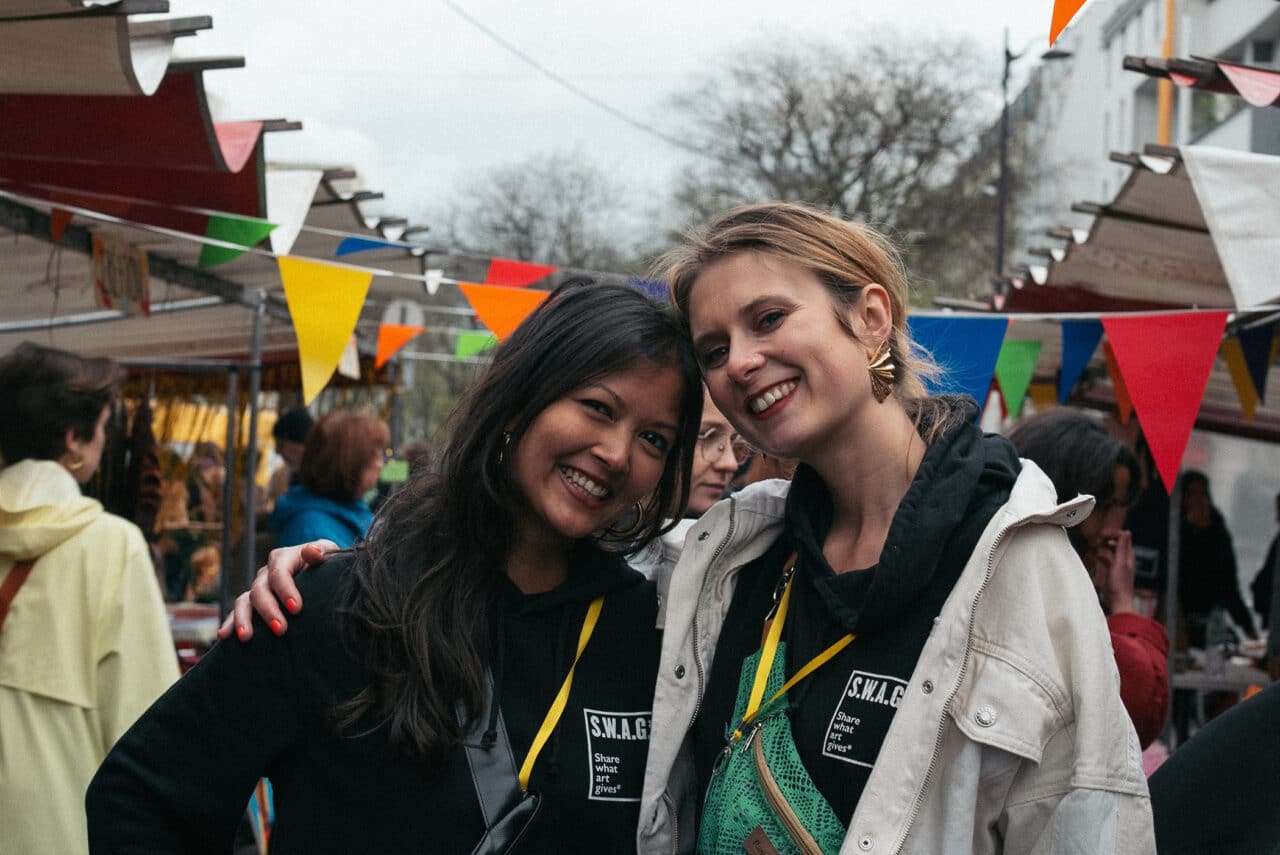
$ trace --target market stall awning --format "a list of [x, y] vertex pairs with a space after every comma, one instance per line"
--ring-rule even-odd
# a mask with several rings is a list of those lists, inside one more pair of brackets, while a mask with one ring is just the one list
[[1223, 60], [1196, 57], [1190, 58], [1173, 58], [1126, 56], [1122, 64], [1126, 70], [1170, 80], [1179, 87], [1240, 96], [1255, 107], [1280, 106], [1280, 71]]

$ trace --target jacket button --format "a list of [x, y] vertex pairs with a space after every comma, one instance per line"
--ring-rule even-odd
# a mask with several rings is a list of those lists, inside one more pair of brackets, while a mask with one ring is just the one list
[[996, 712], [991, 706], [982, 706], [975, 712], [975, 720], [979, 726], [986, 727], [990, 727], [995, 723], [997, 716]]
[[709, 536], [709, 531], [702, 531], [698, 537], [698, 541], [705, 541]]
[[934, 689], [934, 683], [930, 680], [925, 680], [922, 685], [922, 690], [924, 694], [931, 694]]
[[863, 835], [858, 841], [859, 848], [863, 851], [870, 851], [873, 847], [874, 843], [873, 838], [869, 835]]
[[677, 665], [674, 671], [675, 676], [677, 679], [681, 679], [685, 676], [686, 670], [683, 665]]

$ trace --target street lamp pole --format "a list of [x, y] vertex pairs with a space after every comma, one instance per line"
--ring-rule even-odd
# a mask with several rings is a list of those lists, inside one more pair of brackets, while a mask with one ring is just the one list
[[996, 229], [995, 251], [996, 259], [996, 277], [1001, 280], [1004, 270], [1007, 196], [1008, 195], [1007, 154], [1009, 127], [1008, 83], [1010, 66], [1015, 57], [1011, 53], [1009, 47], [1009, 28], [1004, 29], [1003, 64], [1001, 83], [1002, 107], [999, 140], [999, 159], [998, 163]]
[[[1004, 34], [1003, 61], [1001, 83], [1002, 105], [999, 139], [999, 154], [997, 188], [996, 235], [995, 244], [995, 268], [997, 280], [1003, 278], [1005, 254], [1006, 220], [1009, 192], [1008, 155], [1009, 128], [1010, 124], [1008, 86], [1011, 64], [1022, 57], [1035, 41], [1030, 43], [1017, 53], [1011, 52], [1009, 46], [1009, 30], [1006, 26]], [[1073, 52], [1059, 49], [1050, 49], [1040, 56], [1041, 60], [1049, 61], [1070, 58]]]

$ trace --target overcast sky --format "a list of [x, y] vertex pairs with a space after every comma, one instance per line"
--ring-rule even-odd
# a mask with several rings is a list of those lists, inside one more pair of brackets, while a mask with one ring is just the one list
[[630, 117], [672, 133], [664, 121], [669, 95], [745, 46], [766, 38], [823, 37], [852, 40], [875, 27], [892, 27], [906, 33], [973, 38], [989, 61], [993, 93], [998, 85], [1003, 28], [1009, 27], [1014, 51], [1038, 38], [1037, 49], [1045, 47], [1053, 0], [899, 0], [841, 3], [830, 0], [649, 0], [639, 3], [568, 0], [547, 3], [506, 0], [408, 0], [356, 3], [347, 0], [171, 0], [171, 16], [212, 15], [214, 28], [178, 42], [180, 56], [242, 55], [248, 63], [244, 69], [209, 72], [204, 76], [219, 119], [282, 118], [302, 120], [305, 130], [269, 136], [268, 159], [354, 165], [369, 188], [386, 192], [382, 213], [408, 215], [417, 221], [449, 199], [462, 180], [534, 153], [577, 148], [612, 172], [643, 205], [662, 200], [673, 172], [688, 155], [580, 98], [503, 48], [448, 4], [454, 4], [545, 67]]

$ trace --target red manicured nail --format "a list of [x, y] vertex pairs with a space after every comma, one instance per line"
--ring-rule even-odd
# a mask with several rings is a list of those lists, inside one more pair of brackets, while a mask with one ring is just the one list
[[245, 640], [249, 633], [249, 628], [243, 625], [241, 625], [236, 628], [236, 632], [237, 636], [241, 641]]
[[285, 603], [287, 609], [290, 613], [295, 614], [298, 612], [298, 604], [295, 598], [289, 597]]
[[279, 619], [274, 619], [270, 621], [270, 627], [275, 634], [279, 636], [282, 632], [283, 626]]

